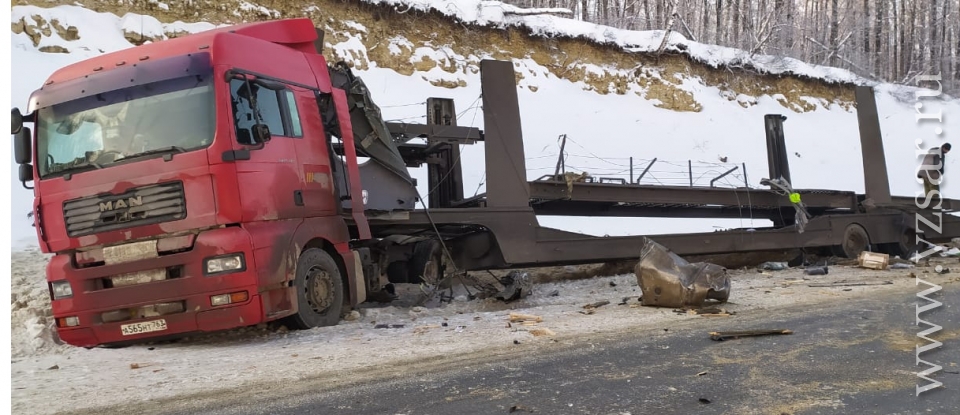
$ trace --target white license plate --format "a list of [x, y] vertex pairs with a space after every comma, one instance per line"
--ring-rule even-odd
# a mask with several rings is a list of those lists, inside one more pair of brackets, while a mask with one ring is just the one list
[[157, 240], [144, 241], [113, 246], [103, 248], [104, 261], [108, 265], [123, 263], [139, 260], [158, 257]]
[[121, 328], [122, 336], [131, 335], [167, 330], [167, 323], [163, 318], [158, 320], [155, 320], [144, 322], [122, 325]]

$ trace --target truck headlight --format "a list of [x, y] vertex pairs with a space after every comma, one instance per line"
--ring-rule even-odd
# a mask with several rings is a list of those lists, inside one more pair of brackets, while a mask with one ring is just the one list
[[219, 257], [206, 259], [204, 262], [204, 271], [206, 275], [219, 274], [245, 270], [244, 257], [242, 253], [237, 253]]
[[50, 283], [50, 289], [52, 293], [54, 301], [55, 300], [72, 297], [72, 289], [68, 281], [63, 280], [61, 281], [55, 281]]

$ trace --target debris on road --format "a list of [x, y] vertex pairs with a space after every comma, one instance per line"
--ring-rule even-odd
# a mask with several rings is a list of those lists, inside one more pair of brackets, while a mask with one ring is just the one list
[[816, 284], [808, 284], [807, 287], [836, 287], [859, 286], [887, 285], [894, 283], [890, 281], [866, 282], [849, 282], [841, 281], [839, 282]]
[[889, 254], [884, 254], [867, 251], [860, 252], [858, 259], [858, 265], [862, 268], [880, 270], [887, 269], [889, 262]]
[[515, 405], [511, 407], [510, 406], [509, 413], [519, 412], [518, 411], [530, 412], [534, 412], [533, 410], [528, 408], [521, 405]]
[[641, 304], [645, 306], [680, 307], [689, 305], [700, 306], [709, 298], [725, 303], [730, 295], [731, 284], [725, 268], [718, 265], [704, 262], [690, 263], [661, 245], [645, 237], [640, 259], [634, 270], [642, 293]]
[[894, 263], [889, 266], [889, 269], [911, 269], [915, 268], [915, 265], [907, 263], [897, 262], [898, 263]]
[[789, 268], [788, 263], [786, 262], [763, 262], [759, 267], [760, 270], [776, 271], [785, 270]]
[[498, 281], [505, 287], [494, 297], [508, 303], [528, 296], [532, 290], [532, 283], [528, 273], [514, 270], [509, 273]]
[[355, 321], [359, 319], [360, 319], [361, 315], [360, 314], [357, 310], [352, 310], [351, 312], [347, 314], [344, 318], [345, 321]]
[[754, 330], [740, 331], [718, 332], [710, 332], [710, 339], [716, 341], [722, 341], [744, 337], [752, 337], [772, 335], [785, 335], [794, 333], [790, 330], [786, 329], [778, 329], [776, 330]]
[[803, 271], [807, 275], [827, 275], [829, 271], [827, 266], [826, 265], [822, 266], [816, 266], [808, 267]]
[[414, 334], [422, 334], [432, 329], [439, 328], [443, 327], [441, 325], [431, 324], [432, 325], [427, 325], [415, 327], [413, 331]]
[[583, 306], [584, 309], [597, 308], [610, 304], [610, 301], [604, 300], [589, 304]]
[[730, 316], [736, 314], [735, 312], [729, 311], [725, 309], [714, 306], [708, 306], [710, 307], [694, 308], [686, 307], [679, 309], [674, 310], [675, 313], [680, 314], [700, 315], [706, 317], [710, 316], [713, 317], [723, 317]]
[[709, 371], [702, 371], [698, 373], [697, 372], [696, 376], [703, 376], [709, 373], [707, 372]]
[[511, 312], [509, 315], [509, 321], [514, 323], [519, 322], [522, 324], [527, 323], [539, 323], [543, 321], [543, 317], [536, 315], [519, 313]]
[[544, 328], [540, 327], [528, 330], [528, 332], [534, 336], [538, 337], [543, 336], [553, 336], [557, 334], [552, 330], [548, 328]]

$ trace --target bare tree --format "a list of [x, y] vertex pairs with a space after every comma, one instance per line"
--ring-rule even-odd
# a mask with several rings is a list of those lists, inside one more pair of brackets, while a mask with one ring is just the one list
[[740, 48], [750, 53], [793, 57], [807, 62], [830, 65], [848, 69], [861, 75], [891, 82], [911, 82], [918, 74], [941, 72], [945, 91], [960, 94], [960, 0], [505, 0], [521, 7], [558, 7], [571, 9], [577, 19], [633, 30], [666, 30], [661, 47], [671, 31], [679, 31], [691, 40]]

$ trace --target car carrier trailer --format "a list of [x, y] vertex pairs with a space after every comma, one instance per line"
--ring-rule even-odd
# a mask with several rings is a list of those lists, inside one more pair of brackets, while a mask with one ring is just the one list
[[[370, 299], [387, 300], [391, 282], [437, 283], [447, 271], [444, 260], [457, 271], [591, 263], [638, 258], [642, 237], [596, 237], [539, 226], [537, 215], [729, 217], [741, 208], [774, 220], [774, 227], [651, 237], [679, 254], [710, 254], [778, 249], [836, 247], [850, 257], [872, 246], [902, 254], [915, 248], [918, 235], [933, 243], [960, 235], [957, 218], [934, 216], [955, 206], [951, 199], [919, 210], [915, 201], [890, 196], [872, 90], [857, 88], [858, 110], [867, 184], [865, 195], [829, 190], [796, 190], [809, 217], [794, 215], [799, 206], [776, 190], [653, 186], [565, 181], [558, 177], [527, 180], [515, 73], [510, 62], [483, 60], [480, 65], [485, 130], [457, 126], [452, 100], [429, 98], [427, 125], [385, 123], [366, 86], [342, 61], [330, 66], [322, 56], [323, 34], [306, 18], [237, 25], [100, 55], [58, 70], [31, 96], [26, 115], [14, 108], [12, 129], [21, 182], [34, 184], [34, 220], [41, 251], [54, 254], [46, 270], [58, 335], [67, 343], [80, 346], [133, 342], [244, 326], [282, 319], [300, 329], [336, 324], [347, 309]], [[488, 185], [483, 195], [464, 199], [458, 145], [483, 143]], [[766, 116], [770, 178], [790, 183], [781, 116]], [[430, 192], [422, 202], [409, 168], [427, 165]], [[413, 137], [426, 137], [426, 144], [410, 142]], [[36, 135], [23, 123], [34, 123]]]
[[[468, 270], [577, 264], [636, 259], [643, 237], [647, 236], [681, 255], [717, 254], [773, 250], [830, 248], [834, 253], [853, 258], [868, 249], [905, 257], [916, 250], [919, 242], [942, 243], [960, 235], [960, 218], [945, 213], [954, 212], [957, 200], [928, 201], [924, 198], [891, 197], [873, 88], [856, 86], [857, 110], [864, 164], [865, 194], [838, 190], [796, 189], [810, 218], [803, 226], [795, 222], [795, 205], [785, 193], [771, 189], [644, 185], [634, 183], [566, 182], [563, 177], [551, 175], [532, 181], [527, 180], [518, 101], [512, 66], [509, 62], [482, 61], [481, 70], [485, 133], [455, 126], [453, 103], [435, 99], [428, 101], [428, 120], [450, 120], [447, 124], [427, 128], [402, 124], [387, 124], [397, 137], [426, 136], [427, 144], [400, 145], [401, 153], [416, 154], [416, 148], [433, 148], [429, 189], [444, 189], [437, 176], [461, 187], [431, 198], [431, 209], [411, 212], [403, 218], [368, 216], [375, 237], [397, 234], [432, 234], [435, 225], [446, 240], [457, 267]], [[748, 210], [753, 217], [773, 220], [773, 227], [729, 230], [703, 233], [615, 237], [596, 237], [539, 226], [536, 215], [642, 217], [738, 218]], [[443, 168], [455, 164], [455, 150], [459, 144], [469, 144], [484, 141], [487, 193], [463, 200], [461, 172]], [[764, 118], [770, 178], [790, 179], [782, 116], [774, 113]]]

